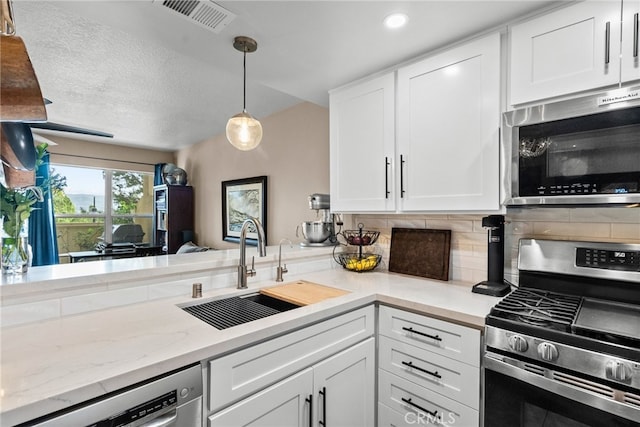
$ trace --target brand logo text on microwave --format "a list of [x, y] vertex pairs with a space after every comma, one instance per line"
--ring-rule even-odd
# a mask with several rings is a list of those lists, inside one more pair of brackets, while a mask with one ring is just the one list
[[598, 106], [611, 104], [614, 103], [640, 99], [640, 93], [639, 89], [634, 91], [618, 95], [612, 95], [600, 97], [597, 100], [597, 104]]

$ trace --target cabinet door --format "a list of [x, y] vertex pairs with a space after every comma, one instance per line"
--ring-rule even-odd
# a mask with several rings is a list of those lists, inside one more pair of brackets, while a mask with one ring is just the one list
[[373, 337], [314, 366], [314, 389], [317, 397], [315, 422], [315, 426], [321, 425], [335, 427], [369, 427], [374, 425], [375, 385], [375, 341]]
[[515, 105], [619, 83], [620, 71], [619, 51], [621, 2], [616, 1], [586, 1], [556, 11], [532, 20], [511, 27], [510, 70], [510, 104]]
[[313, 375], [312, 368], [307, 369], [247, 398], [232, 406], [209, 417], [209, 427], [243, 427], [247, 426], [256, 427], [264, 426], [293, 427], [311, 426], [311, 409]]
[[395, 133], [394, 123], [395, 87], [394, 74], [390, 73], [351, 87], [333, 92], [330, 96], [330, 176], [331, 208], [335, 211], [391, 211], [395, 210], [393, 187], [393, 164]]
[[499, 138], [500, 104], [500, 34], [494, 34], [449, 50], [398, 70], [398, 154], [403, 157], [399, 166], [400, 196], [400, 211], [462, 210], [499, 210]]
[[622, 43], [621, 50], [622, 71], [621, 73], [623, 82], [628, 82], [636, 80], [640, 80], [640, 0], [623, 1]]

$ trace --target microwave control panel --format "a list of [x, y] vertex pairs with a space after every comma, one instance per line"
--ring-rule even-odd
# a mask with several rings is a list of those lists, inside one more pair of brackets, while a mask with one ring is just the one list
[[620, 194], [639, 193], [638, 182], [625, 182], [623, 183], [617, 183], [599, 187], [597, 183], [582, 183], [562, 184], [543, 186], [537, 186], [537, 195], [542, 196], [567, 195], [592, 194]]

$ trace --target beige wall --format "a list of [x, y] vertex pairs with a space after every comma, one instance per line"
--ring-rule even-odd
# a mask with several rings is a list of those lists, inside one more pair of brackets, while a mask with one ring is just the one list
[[180, 150], [176, 156], [176, 164], [186, 170], [189, 176], [189, 184], [194, 187], [195, 199], [195, 231], [198, 244], [221, 249], [237, 247], [237, 244], [224, 242], [222, 238], [221, 181], [266, 175], [268, 179], [267, 222], [267, 234], [268, 244], [278, 244], [281, 239], [288, 238], [295, 243], [301, 241], [295, 237], [297, 223], [315, 218], [315, 213], [308, 209], [307, 196], [312, 193], [329, 193], [329, 115], [327, 109], [306, 102], [264, 118], [260, 118], [263, 128], [263, 140], [256, 150], [245, 152], [237, 150], [227, 142], [225, 135], [219, 135], [193, 146]]

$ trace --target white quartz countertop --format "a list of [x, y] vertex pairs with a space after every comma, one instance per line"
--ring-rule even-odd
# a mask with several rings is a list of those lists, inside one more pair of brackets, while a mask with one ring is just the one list
[[[272, 337], [375, 302], [388, 304], [480, 329], [484, 326], [484, 318], [499, 299], [472, 293], [468, 285], [437, 281], [383, 272], [354, 273], [337, 268], [284, 278], [286, 283], [303, 280], [352, 291], [345, 295], [224, 330], [218, 330], [180, 309], [177, 304], [194, 303], [190, 295], [131, 305], [2, 329], [1, 344], [0, 426], [7, 427], [68, 407], [184, 366], [221, 355]], [[234, 288], [226, 288], [204, 293], [202, 300], [255, 291], [264, 287], [279, 285], [273, 281], [252, 282], [250, 278], [249, 290], [239, 291]]]

